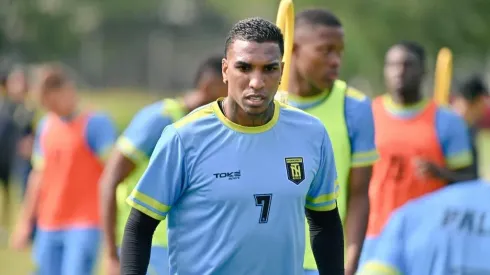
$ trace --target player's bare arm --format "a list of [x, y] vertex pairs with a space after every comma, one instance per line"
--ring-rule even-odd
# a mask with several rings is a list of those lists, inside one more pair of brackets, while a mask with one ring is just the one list
[[310, 229], [310, 240], [312, 249], [318, 269], [320, 275], [344, 275], [344, 244], [342, 223], [339, 215], [338, 208], [328, 211], [314, 211], [306, 208], [306, 214]]
[[117, 213], [116, 194], [116, 187], [134, 170], [135, 165], [130, 159], [123, 155], [120, 151], [116, 149], [111, 154], [100, 180], [101, 195], [100, 202], [102, 221], [106, 251], [110, 259], [117, 261], [118, 257], [116, 243], [116, 236], [115, 229]]
[[371, 178], [372, 170], [372, 166], [368, 166], [364, 167], [356, 167], [351, 169], [349, 180], [349, 192], [347, 208], [346, 227], [347, 248], [346, 258], [346, 275], [353, 275], [357, 269], [359, 259], [366, 232], [369, 215], [369, 196], [368, 192], [369, 188], [369, 182]]
[[451, 169], [444, 167], [439, 166], [435, 164], [425, 160], [416, 160], [416, 166], [419, 172], [423, 176], [427, 176], [441, 179], [448, 182], [448, 183], [452, 183], [466, 181], [474, 179], [474, 176], [471, 167], [467, 167], [456, 169]]
[[33, 229], [35, 221], [35, 216], [37, 203], [39, 196], [41, 171], [37, 170], [32, 170], [29, 176], [28, 180], [26, 193], [23, 205], [20, 214], [19, 220], [17, 224], [11, 241], [11, 245], [14, 249], [21, 250], [25, 249], [28, 245], [29, 239]]

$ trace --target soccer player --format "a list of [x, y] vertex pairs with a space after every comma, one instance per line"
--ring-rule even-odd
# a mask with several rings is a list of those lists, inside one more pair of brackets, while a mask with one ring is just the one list
[[438, 106], [431, 100], [424, 98], [422, 91], [422, 82], [425, 71], [425, 53], [423, 47], [414, 42], [404, 41], [392, 46], [387, 53], [385, 59], [384, 75], [388, 94], [376, 98], [373, 102], [373, 113], [375, 122], [376, 140], [376, 145], [380, 155], [379, 161], [375, 163], [369, 189], [370, 201], [371, 205], [367, 235], [363, 249], [361, 261], [368, 260], [376, 244], [376, 238], [383, 228], [392, 211], [411, 200], [455, 182], [467, 180], [473, 177], [468, 173], [472, 163], [468, 130], [464, 120], [448, 108]]
[[7, 94], [7, 81], [9, 72], [5, 71], [1, 72], [0, 79], [0, 185], [2, 196], [2, 207], [0, 221], [0, 236], [6, 235], [7, 229], [10, 224], [10, 194], [11, 174], [13, 167], [16, 146], [15, 125], [13, 118], [13, 114], [15, 111], [15, 105], [10, 99]]
[[13, 113], [13, 119], [17, 129], [18, 141], [17, 139], [18, 146], [14, 147], [18, 149], [18, 154], [19, 160], [17, 169], [20, 175], [22, 184], [22, 193], [24, 196], [29, 174], [32, 168], [30, 161], [32, 152], [34, 136], [34, 110], [27, 100], [28, 92], [27, 73], [24, 68], [19, 67], [14, 69], [9, 73], [6, 84], [8, 96], [15, 105], [15, 109]]
[[[352, 275], [356, 270], [367, 227], [369, 208], [368, 186], [372, 170], [372, 164], [377, 160], [377, 154], [374, 143], [374, 125], [370, 99], [360, 92], [350, 87], [343, 81], [337, 80], [344, 48], [344, 33], [340, 20], [329, 11], [321, 9], [311, 9], [300, 12], [296, 17], [295, 34], [288, 103], [309, 113], [320, 119], [326, 127], [332, 141], [340, 188], [338, 204], [340, 215], [346, 230], [346, 275]], [[306, 274], [318, 274], [311, 248], [307, 246], [304, 265]]]
[[42, 120], [37, 129], [34, 147], [33, 168], [19, 223], [15, 232], [12, 245], [17, 249], [25, 248], [28, 242], [35, 217], [38, 224], [34, 247], [34, 258], [39, 274], [44, 275], [78, 274], [83, 275], [92, 274], [96, 260], [100, 240], [98, 194], [98, 181], [103, 169], [104, 158], [115, 141], [117, 136], [115, 127], [110, 118], [103, 114], [80, 109], [74, 87], [62, 70], [55, 66], [49, 66], [43, 69], [38, 95], [41, 103], [49, 112]]
[[128, 199], [133, 208], [125, 228], [122, 249], [122, 274], [145, 274], [149, 259], [152, 235], [157, 225], [168, 215], [170, 274], [189, 275], [200, 274], [233, 275], [258, 274], [302, 275], [303, 269], [305, 211], [309, 220], [313, 250], [321, 275], [343, 275], [343, 238], [341, 221], [336, 206], [337, 185], [335, 166], [330, 140], [322, 123], [317, 119], [299, 110], [273, 100], [279, 85], [283, 65], [281, 61], [284, 53], [283, 37], [278, 27], [263, 19], [253, 18], [240, 21], [232, 28], [227, 39], [222, 67], [223, 78], [228, 84], [228, 96], [196, 110], [164, 130], [150, 159], [149, 165], [137, 186]]
[[488, 90], [483, 80], [478, 76], [474, 75], [466, 80], [457, 91], [451, 103], [453, 110], [463, 117], [469, 126], [473, 159], [472, 172], [474, 178], [478, 178], [478, 157], [476, 145], [476, 139], [479, 128], [477, 123], [483, 118], [486, 106], [486, 100], [488, 97]]
[[[121, 243], [125, 225], [131, 208], [125, 201], [148, 165], [148, 161], [164, 128], [198, 107], [215, 100], [219, 97], [226, 96], [227, 90], [226, 86], [223, 82], [221, 74], [221, 56], [207, 58], [198, 69], [195, 81], [196, 90], [177, 99], [166, 99], [144, 107], [134, 118], [117, 142], [101, 179], [101, 202], [104, 231], [104, 238], [107, 255], [107, 261], [106, 266], [108, 274], [120, 275], [119, 266], [118, 247]], [[149, 274], [168, 274], [168, 260], [166, 224], [162, 223], [157, 229], [153, 241], [149, 270], [153, 272]]]
[[450, 186], [408, 203], [396, 211], [390, 219], [379, 238], [379, 244], [370, 261], [361, 267], [359, 275], [394, 275], [398, 274], [411, 275], [429, 274], [434, 275], [465, 274], [490, 274], [490, 200], [490, 183], [482, 180], [476, 180]]

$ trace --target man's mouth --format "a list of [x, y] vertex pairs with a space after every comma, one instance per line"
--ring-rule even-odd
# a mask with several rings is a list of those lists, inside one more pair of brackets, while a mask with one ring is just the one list
[[246, 96], [245, 99], [250, 106], [255, 106], [257, 107], [262, 106], [266, 99], [266, 97], [262, 95], [258, 94], [254, 94], [252, 95]]

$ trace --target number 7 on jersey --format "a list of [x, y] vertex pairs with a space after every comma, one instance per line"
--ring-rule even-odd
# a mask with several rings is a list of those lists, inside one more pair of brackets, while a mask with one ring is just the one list
[[267, 223], [268, 221], [269, 214], [272, 197], [272, 194], [256, 194], [254, 195], [255, 201], [255, 205], [261, 207], [259, 222], [260, 223]]

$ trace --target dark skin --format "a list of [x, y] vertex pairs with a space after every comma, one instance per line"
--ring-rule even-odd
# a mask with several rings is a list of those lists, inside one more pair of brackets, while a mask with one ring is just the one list
[[236, 40], [228, 47], [227, 54], [222, 63], [222, 73], [224, 81], [228, 83], [228, 97], [222, 102], [222, 111], [227, 118], [238, 125], [253, 127], [263, 125], [272, 119], [274, 112], [274, 104], [273, 100], [279, 86], [283, 68], [282, 55], [279, 46], [275, 43], [270, 42], [260, 43], [240, 40]]
[[[316, 25], [312, 26], [301, 22], [296, 26], [291, 72], [291, 78], [289, 92], [302, 97], [308, 97], [317, 95], [321, 93], [325, 90], [331, 90], [336, 79], [339, 73], [344, 47], [344, 32], [342, 27], [330, 27], [322, 25]], [[347, 247], [347, 256], [346, 275], [353, 275], [357, 269], [358, 262], [367, 226], [369, 214], [369, 202], [368, 189], [372, 171], [372, 165], [358, 167], [353, 167], [350, 169], [347, 205], [347, 214], [345, 222]]]
[[312, 26], [308, 24], [299, 22], [295, 31], [295, 41], [293, 47], [293, 51], [289, 92], [304, 97], [314, 96], [332, 88], [334, 81], [338, 78], [344, 47], [344, 30], [340, 27], [329, 27], [322, 25], [316, 25]]
[[[404, 106], [409, 106], [419, 102], [423, 99], [422, 86], [422, 81], [425, 74], [425, 68], [423, 63], [416, 54], [412, 53], [403, 46], [398, 45], [391, 48], [386, 54], [384, 72], [386, 86], [393, 101], [398, 104]], [[425, 177], [429, 177], [443, 180], [451, 183], [469, 180], [473, 179], [470, 166], [458, 169], [452, 170], [445, 167], [441, 167], [431, 162], [424, 159], [415, 159], [414, 163], [419, 175]]]
[[[104, 237], [106, 250], [106, 271], [108, 275], [120, 275], [120, 265], [117, 251], [115, 226], [117, 222], [116, 218], [117, 214], [116, 193], [117, 186], [125, 180], [136, 168], [136, 164], [116, 148], [111, 154], [100, 180], [101, 192], [101, 210], [102, 216]], [[190, 111], [198, 107], [208, 103], [226, 95], [227, 89], [220, 75], [210, 71], [203, 74], [197, 84], [196, 90], [185, 95], [183, 99], [186, 109]]]

